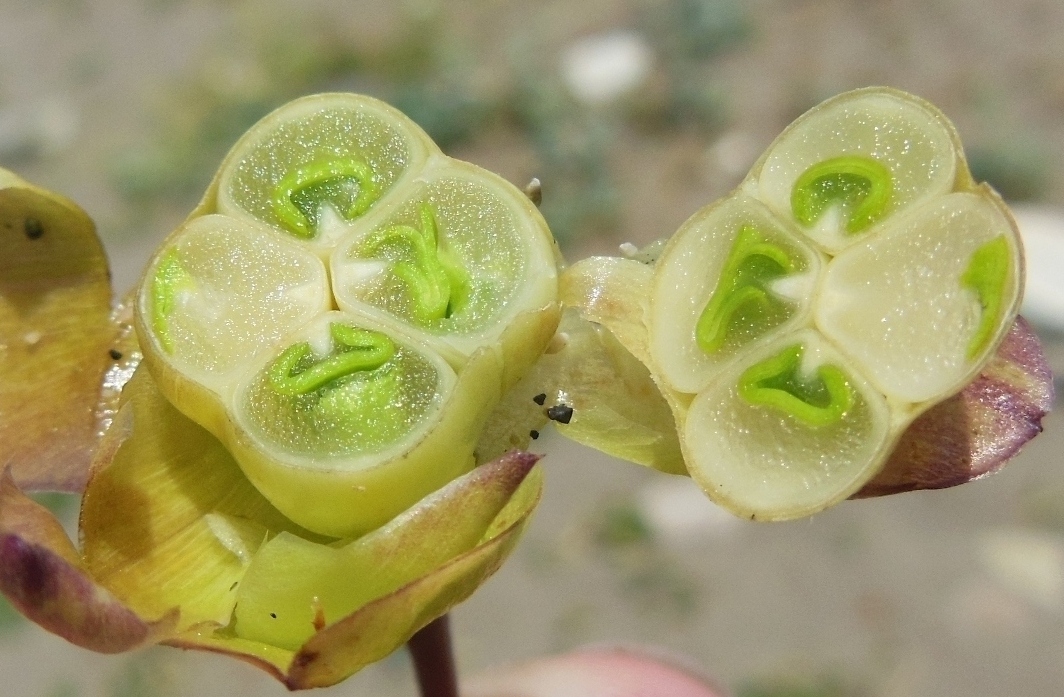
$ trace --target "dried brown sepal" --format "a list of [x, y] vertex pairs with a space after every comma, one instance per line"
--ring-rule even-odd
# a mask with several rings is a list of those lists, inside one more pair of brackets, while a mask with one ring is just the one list
[[1004, 465], [1027, 442], [1042, 431], [1041, 420], [1052, 407], [1054, 396], [1053, 379], [1041, 345], [1025, 319], [1018, 317], [991, 360], [977, 378], [956, 395], [927, 411], [911, 424], [901, 438], [881, 472], [853, 497], [862, 498], [926, 489], [940, 489], [962, 484], [991, 474]]
[[78, 491], [84, 486], [89, 461], [99, 435], [96, 413], [102, 375], [112, 361], [109, 350], [112, 337], [110, 280], [106, 259], [91, 219], [73, 202], [25, 182], [0, 169], [0, 462], [11, 465], [15, 481], [24, 489]]
[[0, 590], [20, 612], [39, 625], [77, 645], [103, 653], [117, 653], [153, 643], [171, 632], [177, 620], [177, 610], [170, 611], [155, 621], [145, 620], [93, 580], [81, 563], [77, 551], [60, 524], [50, 512], [24, 495], [17, 486], [9, 470], [5, 470], [0, 481]]

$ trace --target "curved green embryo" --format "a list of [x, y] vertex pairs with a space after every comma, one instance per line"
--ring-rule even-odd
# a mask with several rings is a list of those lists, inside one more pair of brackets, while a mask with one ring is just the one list
[[395, 344], [382, 333], [333, 322], [330, 326], [330, 334], [338, 352], [322, 361], [307, 366], [312, 353], [310, 344], [305, 342], [294, 345], [285, 350], [269, 368], [268, 377], [270, 385], [277, 393], [287, 396], [303, 395], [317, 390], [334, 381], [358, 371], [369, 371], [377, 369], [389, 361], [396, 353]]
[[299, 238], [312, 239], [317, 231], [320, 206], [327, 202], [332, 204], [341, 216], [348, 220], [361, 216], [381, 195], [371, 167], [361, 160], [353, 158], [323, 160], [298, 168], [285, 175], [275, 188], [272, 200], [273, 210], [279, 221]]
[[979, 323], [968, 345], [967, 356], [970, 359], [983, 350], [995, 332], [997, 321], [1001, 312], [1005, 287], [1009, 272], [1010, 250], [1004, 235], [995, 238], [979, 247], [973, 254], [968, 266], [961, 278], [962, 286], [975, 291], [982, 310]]
[[892, 177], [889, 169], [875, 160], [866, 156], [848, 155], [825, 160], [807, 169], [796, 181], [791, 196], [792, 213], [803, 226], [812, 226], [831, 206], [841, 206], [849, 216], [845, 228], [848, 234], [858, 233], [869, 227], [885, 214], [890, 204], [893, 191]]
[[783, 411], [810, 427], [824, 427], [838, 422], [853, 407], [855, 400], [854, 392], [842, 370], [833, 365], [825, 364], [817, 368], [817, 380], [806, 380], [798, 373], [803, 349], [799, 344], [785, 349], [780, 353], [746, 369], [739, 378], [738, 389], [740, 396], [750, 404], [766, 406]]
[[786, 250], [768, 241], [752, 226], [742, 225], [722, 270], [716, 287], [710, 300], [699, 317], [695, 330], [696, 340], [704, 352], [712, 354], [720, 350], [740, 317], [748, 322], [762, 320], [759, 324], [768, 325], [774, 301], [764, 287], [767, 282], [796, 271], [796, 264]]
[[166, 352], [173, 353], [173, 341], [170, 335], [170, 317], [176, 308], [177, 295], [182, 290], [192, 287], [193, 283], [192, 277], [182, 265], [175, 250], [170, 250], [161, 259], [152, 280], [151, 290], [152, 294], [152, 327], [157, 338]]
[[423, 324], [449, 317], [463, 309], [468, 303], [470, 292], [470, 277], [453, 255], [439, 246], [438, 226], [431, 206], [427, 202], [420, 205], [420, 230], [408, 225], [396, 225], [376, 231], [363, 243], [362, 252], [367, 255], [392, 259], [391, 272], [401, 281], [407, 290], [414, 318]]

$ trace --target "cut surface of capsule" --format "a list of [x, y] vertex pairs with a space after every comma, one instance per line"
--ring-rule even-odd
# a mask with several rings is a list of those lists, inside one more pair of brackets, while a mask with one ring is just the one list
[[374, 99], [359, 95], [325, 94], [299, 99], [263, 119], [238, 143], [226, 161], [219, 178], [217, 205], [219, 213], [258, 220], [325, 251], [345, 230], [344, 223], [360, 219], [383, 200], [405, 174], [420, 167], [433, 149], [427, 138], [411, 121], [394, 109]]
[[889, 442], [891, 415], [884, 399], [851, 369], [845, 358], [813, 330], [785, 337], [730, 368], [693, 400], [683, 428], [688, 470], [712, 498], [737, 514], [765, 520], [783, 520], [813, 513], [852, 494], [878, 470]]
[[819, 253], [790, 233], [765, 207], [749, 197], [738, 195], [694, 215], [679, 231], [658, 262], [650, 314], [651, 352], [671, 387], [682, 392], [695, 393], [711, 381], [720, 367], [744, 352], [808, 320], [808, 310], [821, 261]]
[[1011, 219], [993, 197], [972, 193], [955, 193], [936, 199], [895, 220], [880, 236], [840, 253], [828, 266], [816, 306], [816, 325], [842, 349], [882, 392], [896, 399], [914, 403], [945, 397], [971, 378], [980, 361], [993, 346], [1006, 317], [1013, 314], [1020, 295], [1020, 253]]
[[245, 369], [247, 362], [329, 306], [328, 281], [324, 265], [312, 254], [263, 229], [225, 216], [213, 215], [193, 219], [160, 252], [148, 270], [138, 301], [140, 314], [149, 333], [147, 351], [169, 366], [208, 388], [218, 390]]
[[556, 274], [549, 237], [536, 215], [529, 215], [530, 202], [514, 195], [503, 181], [457, 162], [426, 182], [414, 197], [401, 204], [393, 214], [368, 230], [358, 230], [341, 242], [331, 261], [335, 295], [340, 309], [372, 312], [413, 329], [446, 354], [466, 356], [487, 341], [494, 341], [519, 313], [541, 308], [556, 296]]
[[936, 110], [911, 96], [880, 89], [849, 92], [822, 104], [798, 119], [770, 146], [756, 174], [756, 188], [762, 200], [779, 215], [794, 224], [824, 249], [834, 253], [855, 242], [886, 218], [953, 189], [957, 171], [957, 137], [951, 125]]

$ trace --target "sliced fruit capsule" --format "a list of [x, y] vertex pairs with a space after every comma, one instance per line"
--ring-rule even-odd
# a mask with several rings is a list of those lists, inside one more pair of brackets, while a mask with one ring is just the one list
[[222, 394], [254, 358], [279, 343], [285, 336], [329, 307], [328, 280], [323, 262], [305, 249], [267, 230], [226, 216], [210, 215], [193, 219], [162, 248], [148, 269], [136, 303], [142, 346], [163, 390], [178, 408], [205, 426], [211, 417], [204, 416], [189, 392], [177, 385], [191, 382], [213, 393]]
[[896, 220], [877, 237], [842, 253], [829, 264], [816, 306], [816, 325], [844, 351], [870, 380], [888, 396], [906, 402], [918, 403], [947, 396], [971, 379], [1004, 330], [1005, 318], [1014, 314], [1020, 295], [1020, 251], [1012, 221], [996, 198], [983, 192], [950, 194], [934, 200]]
[[816, 332], [809, 330], [785, 337], [731, 366], [693, 400], [682, 430], [688, 470], [712, 498], [737, 514], [764, 520], [783, 520], [808, 515], [849, 496], [878, 471], [891, 440], [891, 415], [885, 400], [851, 368], [846, 359]]
[[501, 365], [495, 352], [486, 350], [476, 353], [458, 373], [430, 347], [368, 318], [341, 312], [327, 312], [286, 338], [286, 345], [258, 362], [234, 390], [223, 440], [257, 488], [282, 512], [308, 529], [331, 536], [351, 537], [377, 527], [405, 508], [473, 466], [472, 454], [482, 422], [500, 398]]
[[405, 116], [382, 102], [361, 95], [327, 94], [302, 98], [281, 108], [258, 123], [238, 142], [224, 164], [218, 178], [217, 209], [221, 213], [260, 221], [307, 242], [320, 253], [326, 255], [349, 222], [360, 219], [373, 209], [385, 205], [388, 193], [405, 177], [420, 168], [436, 148], [422, 131]]
[[498, 177], [456, 161], [452, 161], [424, 178], [421, 188], [373, 228], [357, 229], [341, 242], [331, 260], [335, 296], [340, 309], [373, 313], [384, 321], [412, 329], [453, 361], [461, 361], [480, 346], [496, 340], [521, 312], [535, 311], [554, 300], [557, 282], [551, 240], [544, 223], [529, 201]]
[[912, 96], [895, 91], [876, 88], [846, 93], [813, 108], [784, 131], [771, 145], [746, 186], [757, 191], [760, 198], [780, 216], [790, 221], [823, 248], [835, 253], [872, 231], [881, 220], [953, 189], [958, 169], [959, 149], [954, 128], [936, 109]]
[[652, 355], [672, 388], [682, 392], [696, 393], [712, 380], [721, 366], [748, 350], [808, 321], [808, 308], [821, 264], [820, 254], [785, 228], [766, 207], [749, 197], [738, 195], [698, 212], [680, 229], [658, 262], [649, 319]]

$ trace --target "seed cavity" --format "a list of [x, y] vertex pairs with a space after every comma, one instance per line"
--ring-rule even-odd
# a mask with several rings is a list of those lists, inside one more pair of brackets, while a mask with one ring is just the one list
[[974, 292], [981, 307], [980, 321], [968, 345], [967, 358], [972, 359], [984, 349], [994, 334], [1001, 311], [1010, 267], [1010, 250], [1005, 236], [1001, 235], [980, 246], [973, 254], [965, 271], [961, 277], [962, 286]]
[[811, 226], [833, 207], [839, 207], [846, 221], [845, 230], [850, 235], [865, 230], [886, 214], [890, 205], [893, 192], [893, 184], [890, 169], [870, 157], [855, 155], [847, 155], [826, 160], [810, 167], [798, 178], [792, 190], [791, 200], [792, 212], [800, 224], [807, 227]]
[[797, 265], [788, 252], [779, 245], [769, 242], [751, 225], [742, 225], [722, 270], [713, 294], [700, 316], [695, 329], [697, 344], [708, 354], [717, 353], [723, 348], [730, 334], [740, 327], [765, 331], [785, 319], [786, 304], [770, 295], [766, 287], [774, 280], [797, 271]]
[[362, 215], [379, 199], [381, 192], [375, 180], [372, 168], [362, 160], [355, 158], [338, 158], [318, 161], [291, 171], [283, 177], [276, 187], [272, 199], [274, 213], [280, 222], [295, 236], [304, 239], [312, 239], [317, 233], [322, 205], [329, 204], [346, 220], [351, 220]]
[[438, 224], [432, 208], [427, 202], [419, 206], [420, 229], [405, 224], [395, 225], [375, 231], [361, 245], [360, 253], [371, 257], [391, 260], [391, 273], [403, 284], [410, 299], [411, 310], [415, 320], [423, 324], [450, 317], [466, 308], [470, 297], [470, 277], [454, 255], [440, 245]]
[[750, 404], [770, 407], [785, 412], [810, 427], [824, 427], [837, 423], [853, 407], [855, 400], [854, 391], [842, 370], [832, 364], [823, 364], [817, 368], [815, 376], [802, 376], [800, 368], [803, 352], [802, 345], [795, 345], [785, 349], [778, 354], [751, 366], [744, 371], [738, 381], [738, 394]]

